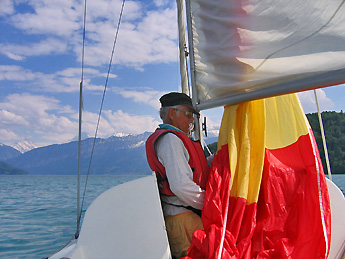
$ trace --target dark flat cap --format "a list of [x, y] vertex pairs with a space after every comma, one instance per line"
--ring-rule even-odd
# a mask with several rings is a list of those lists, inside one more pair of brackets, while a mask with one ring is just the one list
[[190, 97], [184, 93], [175, 92], [171, 92], [162, 96], [159, 100], [160, 100], [162, 107], [166, 107], [180, 105], [184, 105], [192, 109], [195, 114], [199, 115], [199, 113], [193, 106], [192, 101]]

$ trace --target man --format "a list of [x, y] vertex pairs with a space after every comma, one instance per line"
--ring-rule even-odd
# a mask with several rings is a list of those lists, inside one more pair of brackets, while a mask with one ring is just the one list
[[185, 256], [187, 251], [190, 246], [192, 236], [194, 231], [203, 228], [200, 216], [203, 207], [206, 184], [208, 176], [209, 167], [201, 146], [199, 142], [194, 141], [190, 135], [189, 136], [194, 121], [193, 114], [200, 115], [193, 107], [190, 97], [183, 93], [172, 92], [162, 96], [160, 99], [161, 105], [160, 116], [163, 122], [159, 127], [148, 139], [146, 143], [146, 151], [148, 162], [152, 170], [156, 172], [168, 237], [173, 257], [179, 258]]

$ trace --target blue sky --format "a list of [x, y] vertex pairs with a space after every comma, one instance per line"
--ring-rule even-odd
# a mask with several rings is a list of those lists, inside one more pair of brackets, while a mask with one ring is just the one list
[[[68, 142], [78, 134], [78, 124], [79, 84], [81, 76], [81, 50], [83, 10], [84, 1], [64, 0], [0, 0], [0, 143], [12, 146], [19, 142], [29, 141], [38, 146]], [[159, 105], [158, 98], [166, 92], [179, 91], [180, 86], [177, 44], [177, 29], [175, 1], [162, 0], [146, 1], [126, 1], [105, 99], [99, 131], [99, 137], [108, 137], [116, 133], [136, 134], [154, 130], [160, 121], [158, 114]], [[90, 136], [94, 134], [116, 27], [122, 2], [118, 0], [89, 0], [87, 10], [84, 85], [84, 97], [83, 132]], [[318, 90], [321, 110], [345, 110], [343, 98], [345, 89], [343, 85]], [[204, 112], [208, 119], [209, 130], [215, 133], [219, 127], [222, 114], [222, 107]], [[316, 112], [312, 91], [299, 94], [305, 113]]]

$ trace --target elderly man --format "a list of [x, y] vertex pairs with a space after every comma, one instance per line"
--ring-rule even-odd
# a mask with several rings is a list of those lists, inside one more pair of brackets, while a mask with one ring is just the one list
[[159, 127], [148, 139], [146, 143], [146, 151], [148, 162], [152, 170], [156, 172], [168, 237], [173, 257], [179, 258], [185, 255], [190, 245], [192, 236], [194, 231], [203, 228], [200, 216], [203, 207], [205, 190], [209, 169], [207, 162], [200, 143], [193, 140], [191, 136], [189, 135], [194, 121], [193, 114], [200, 115], [193, 107], [190, 97], [185, 94], [173, 92], [162, 96], [160, 99], [161, 105], [160, 116], [164, 124], [159, 125]]

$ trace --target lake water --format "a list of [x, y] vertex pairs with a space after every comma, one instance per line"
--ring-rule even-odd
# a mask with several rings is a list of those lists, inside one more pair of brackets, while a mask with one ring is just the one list
[[[72, 236], [76, 230], [77, 207], [76, 203], [77, 191], [77, 176], [0, 176], [0, 259], [14, 258], [37, 259], [47, 257], [59, 250]], [[83, 208], [87, 208], [94, 199], [103, 192], [111, 187], [141, 177], [139, 176], [90, 176], [88, 180], [87, 190]], [[82, 190], [85, 184], [85, 177], [82, 178]]]
[[[77, 181], [76, 176], [0, 176], [0, 258], [5, 259], [19, 258], [22, 259], [37, 259], [47, 257], [51, 255], [58, 250], [71, 238], [75, 231], [76, 225], [76, 191]], [[84, 206], [85, 210], [93, 200], [100, 194], [111, 187], [143, 176], [90, 176], [88, 183]], [[345, 175], [333, 175], [333, 180], [345, 194]], [[84, 181], [81, 186], [84, 187]]]

